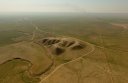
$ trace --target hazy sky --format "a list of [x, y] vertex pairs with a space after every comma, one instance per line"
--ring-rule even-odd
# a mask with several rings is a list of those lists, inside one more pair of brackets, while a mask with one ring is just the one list
[[123, 13], [128, 13], [128, 0], [0, 0], [0, 12], [111, 12], [116, 13], [114, 12]]

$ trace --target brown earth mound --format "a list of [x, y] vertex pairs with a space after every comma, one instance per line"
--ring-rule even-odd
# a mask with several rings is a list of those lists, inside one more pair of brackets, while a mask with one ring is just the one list
[[85, 45], [80, 41], [76, 39], [71, 38], [67, 38], [61, 37], [63, 38], [58, 38], [54, 37], [56, 38], [52, 37], [48, 37], [50, 38], [45, 38], [39, 41], [42, 43], [39, 43], [47, 47], [52, 48], [50, 50], [53, 54], [58, 55], [65, 53], [67, 49], [68, 50], [72, 51], [75, 50], [80, 50], [85, 48]]

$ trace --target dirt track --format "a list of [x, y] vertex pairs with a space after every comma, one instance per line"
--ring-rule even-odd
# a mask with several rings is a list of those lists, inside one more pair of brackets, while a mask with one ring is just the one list
[[[59, 69], [65, 65], [76, 61], [82, 58], [83, 57], [88, 55], [92, 53], [95, 49], [95, 48], [92, 44], [85, 42], [86, 43], [91, 46], [91, 51], [85, 54], [80, 57], [70, 61], [66, 63], [62, 64], [57, 67], [47, 76], [43, 78], [41, 78], [41, 82], [39, 83], [43, 83], [43, 81], [44, 81], [50, 77], [52, 75]], [[84, 42], [84, 41], [83, 40], [83, 42]]]

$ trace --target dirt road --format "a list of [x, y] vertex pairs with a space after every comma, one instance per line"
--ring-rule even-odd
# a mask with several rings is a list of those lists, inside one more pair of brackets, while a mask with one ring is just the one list
[[[44, 78], [41, 78], [41, 82], [39, 83], [42, 83], [52, 75], [59, 69], [65, 65], [76, 61], [82, 58], [83, 57], [88, 55], [92, 53], [95, 49], [95, 48], [92, 44], [85, 42], [86, 43], [91, 46], [91, 50], [87, 53], [80, 57], [70, 61], [66, 63], [62, 64], [54, 69], [49, 75]], [[84, 41], [83, 40], [83, 42], [84, 42]]]

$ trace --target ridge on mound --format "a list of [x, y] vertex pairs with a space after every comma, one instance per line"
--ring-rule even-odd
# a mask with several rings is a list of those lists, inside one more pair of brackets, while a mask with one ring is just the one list
[[88, 44], [80, 40], [74, 38], [66, 37], [46, 37], [48, 38], [44, 38], [38, 41], [38, 43], [42, 46], [46, 47], [46, 48], [53, 57], [56, 56], [61, 57], [63, 59], [71, 60], [73, 59], [81, 56], [89, 50], [88, 48], [90, 47], [87, 45]]
[[57, 44], [62, 47], [70, 47], [75, 46], [73, 47], [78, 46], [78, 44], [83, 47], [84, 47], [84, 44], [81, 43], [80, 40], [75, 39], [71, 38], [60, 38], [48, 37], [50, 38], [45, 38], [39, 41], [42, 41], [39, 43], [41, 43], [46, 46], [51, 45]]
[[53, 54], [58, 55], [59, 55], [65, 52], [67, 49], [71, 51], [75, 50], [79, 50], [84, 49], [86, 45], [84, 44], [80, 41], [76, 39], [70, 38], [60, 38], [48, 37], [50, 38], [45, 38], [41, 40], [40, 39], [40, 44], [44, 45], [45, 46], [50, 47], [53, 49], [50, 51], [53, 51]]

